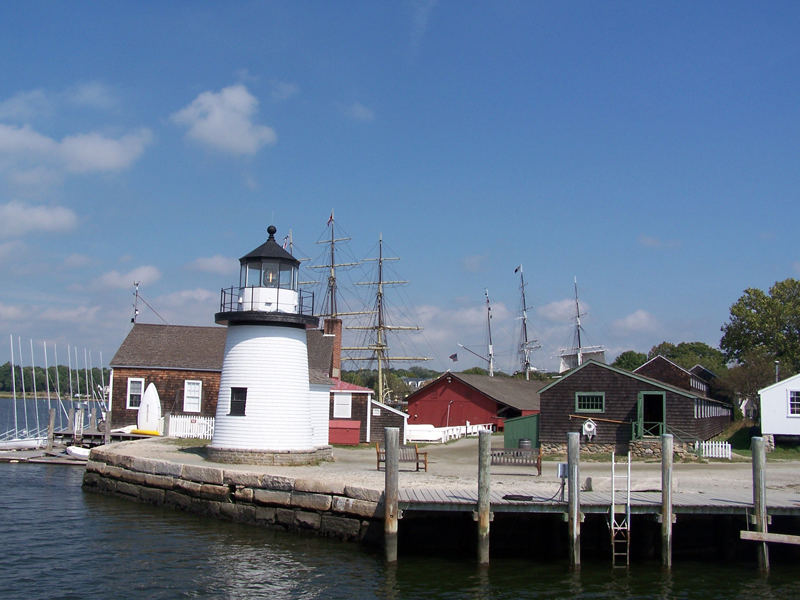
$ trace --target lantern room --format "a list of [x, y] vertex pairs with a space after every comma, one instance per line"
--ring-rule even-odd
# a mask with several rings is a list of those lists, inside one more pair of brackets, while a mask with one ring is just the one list
[[[313, 295], [298, 290], [298, 270], [300, 262], [275, 241], [276, 228], [271, 225], [267, 230], [269, 236], [266, 242], [240, 259], [240, 270], [239, 285], [222, 290], [220, 313], [226, 315], [237, 312], [253, 313], [255, 312], [311, 315], [313, 311]], [[226, 318], [222, 323], [218, 317], [217, 323], [225, 324]]]

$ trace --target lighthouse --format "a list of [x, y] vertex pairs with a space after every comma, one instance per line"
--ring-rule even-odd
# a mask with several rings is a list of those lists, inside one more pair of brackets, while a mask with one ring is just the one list
[[298, 261], [275, 241], [276, 228], [270, 224], [266, 242], [240, 259], [239, 284], [221, 291], [219, 312], [215, 316], [216, 323], [227, 327], [226, 339], [213, 438], [208, 450], [209, 458], [220, 462], [256, 464], [304, 464], [331, 459], [327, 433], [327, 395], [313, 390], [309, 380], [307, 328], [317, 326], [319, 320], [313, 316], [313, 294], [301, 292], [298, 286]]

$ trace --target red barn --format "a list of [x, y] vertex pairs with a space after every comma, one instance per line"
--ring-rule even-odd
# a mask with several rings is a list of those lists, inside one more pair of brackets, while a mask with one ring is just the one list
[[437, 427], [465, 425], [467, 421], [472, 424], [494, 424], [498, 430], [503, 428], [504, 419], [539, 413], [539, 391], [547, 382], [525, 380], [512, 378], [446, 372], [437, 379], [407, 397], [408, 424], [431, 424]]

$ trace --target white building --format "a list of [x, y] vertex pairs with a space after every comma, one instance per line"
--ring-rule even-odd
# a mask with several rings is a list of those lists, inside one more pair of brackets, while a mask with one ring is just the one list
[[761, 429], [762, 435], [785, 436], [800, 436], [800, 373], [759, 390], [760, 402]]

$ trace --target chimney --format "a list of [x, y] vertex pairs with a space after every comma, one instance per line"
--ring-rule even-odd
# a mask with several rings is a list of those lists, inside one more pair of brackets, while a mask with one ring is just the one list
[[341, 379], [341, 359], [342, 337], [342, 320], [335, 318], [328, 318], [324, 320], [323, 334], [326, 336], [333, 336], [331, 359], [329, 377], [336, 379]]

